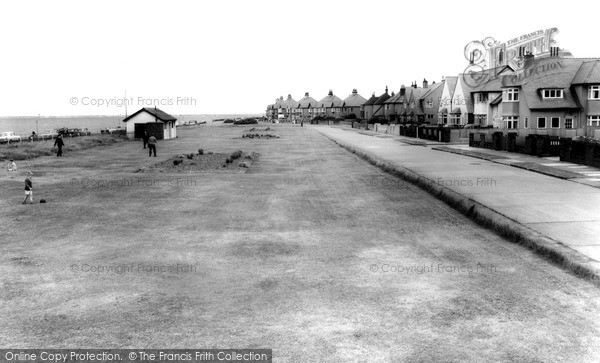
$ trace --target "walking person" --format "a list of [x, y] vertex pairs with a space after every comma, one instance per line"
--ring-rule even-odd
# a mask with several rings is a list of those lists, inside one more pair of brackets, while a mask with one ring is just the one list
[[151, 134], [147, 141], [149, 152], [149, 157], [153, 155], [151, 154], [154, 153], [154, 157], [156, 157], [156, 148], [157, 140], [153, 134]]
[[30, 204], [33, 204], [33, 194], [32, 189], [33, 191], [32, 182], [32, 172], [28, 171], [27, 176], [25, 180], [25, 198], [22, 204], [26, 204], [28, 199], [30, 200]]
[[62, 138], [62, 134], [59, 134], [56, 139], [54, 145], [56, 147], [58, 147], [57, 156], [62, 156], [62, 148], [64, 145], [63, 139]]
[[143, 149], [146, 149], [146, 146], [148, 143], [149, 136], [147, 131], [144, 131], [143, 140]]

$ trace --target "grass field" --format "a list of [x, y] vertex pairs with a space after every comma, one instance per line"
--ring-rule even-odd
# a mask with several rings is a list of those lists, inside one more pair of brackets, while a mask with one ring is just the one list
[[[44, 140], [32, 142], [24, 141], [18, 143], [4, 144], [0, 146], [0, 160], [24, 160], [36, 158], [43, 156], [55, 155], [58, 149], [54, 146], [55, 140]], [[72, 138], [64, 138], [64, 143], [63, 152], [68, 152], [73, 151], [84, 150], [99, 146], [104, 146], [113, 144], [127, 139], [120, 135], [94, 135], [92, 136], [83, 136]]]
[[[1, 197], [3, 237], [0, 246], [0, 347], [22, 348], [273, 348], [274, 361], [307, 362], [389, 361], [595, 361], [600, 350], [600, 293], [593, 285], [568, 274], [526, 250], [484, 230], [419, 189], [386, 174], [324, 138], [309, 127], [274, 126], [278, 139], [240, 138], [249, 126], [209, 127], [181, 131], [177, 140], [159, 141], [157, 158], [150, 158], [139, 142], [128, 142], [31, 160], [28, 167], [34, 172], [34, 199], [46, 198], [47, 204], [23, 205], [22, 175], [12, 179], [3, 171]], [[135, 172], [179, 155], [196, 152], [200, 149], [228, 155], [237, 150], [260, 155], [246, 172]], [[390, 266], [415, 268], [391, 274]]]

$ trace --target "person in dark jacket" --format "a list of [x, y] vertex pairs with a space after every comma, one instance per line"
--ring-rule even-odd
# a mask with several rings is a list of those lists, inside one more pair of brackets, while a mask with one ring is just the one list
[[59, 134], [56, 139], [55, 142], [54, 146], [57, 147], [58, 147], [57, 156], [62, 156], [62, 148], [64, 145], [63, 138], [62, 140], [62, 135]]
[[149, 136], [147, 131], [144, 131], [143, 140], [143, 149], [146, 149], [146, 146], [148, 143]]
[[27, 172], [27, 176], [25, 180], [25, 198], [22, 204], [26, 204], [28, 199], [29, 199], [31, 204], [33, 204], [33, 198], [32, 189], [33, 191], [32, 182], [32, 174], [31, 172]]
[[156, 148], [157, 140], [154, 135], [150, 135], [149, 139], [148, 140], [149, 157], [153, 155], [151, 154], [154, 153], [154, 157], [156, 157]]

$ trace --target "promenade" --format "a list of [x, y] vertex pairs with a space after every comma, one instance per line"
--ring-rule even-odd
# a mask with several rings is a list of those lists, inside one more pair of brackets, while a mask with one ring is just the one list
[[395, 136], [348, 128], [326, 127], [314, 127], [321, 133], [339, 144], [355, 151], [361, 151], [369, 157], [382, 161], [405, 172], [412, 173], [428, 179], [434, 184], [482, 205], [523, 227], [532, 231], [547, 242], [543, 247], [549, 248], [562, 259], [591, 271], [597, 279], [600, 275], [600, 190], [597, 186], [600, 171], [552, 160], [516, 154], [503, 153], [473, 148], [463, 145], [451, 145], [399, 136]]

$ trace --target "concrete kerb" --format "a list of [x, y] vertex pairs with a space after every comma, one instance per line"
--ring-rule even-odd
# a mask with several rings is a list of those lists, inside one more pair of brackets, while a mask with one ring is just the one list
[[353, 153], [386, 172], [418, 186], [436, 197], [482, 226], [492, 230], [504, 238], [528, 248], [537, 254], [578, 276], [589, 280], [600, 288], [600, 269], [592, 265], [594, 261], [563, 244], [553, 240], [521, 224], [516, 221], [465, 196], [401, 166], [393, 165], [369, 153], [339, 141], [327, 135], [323, 135], [331, 141]]

